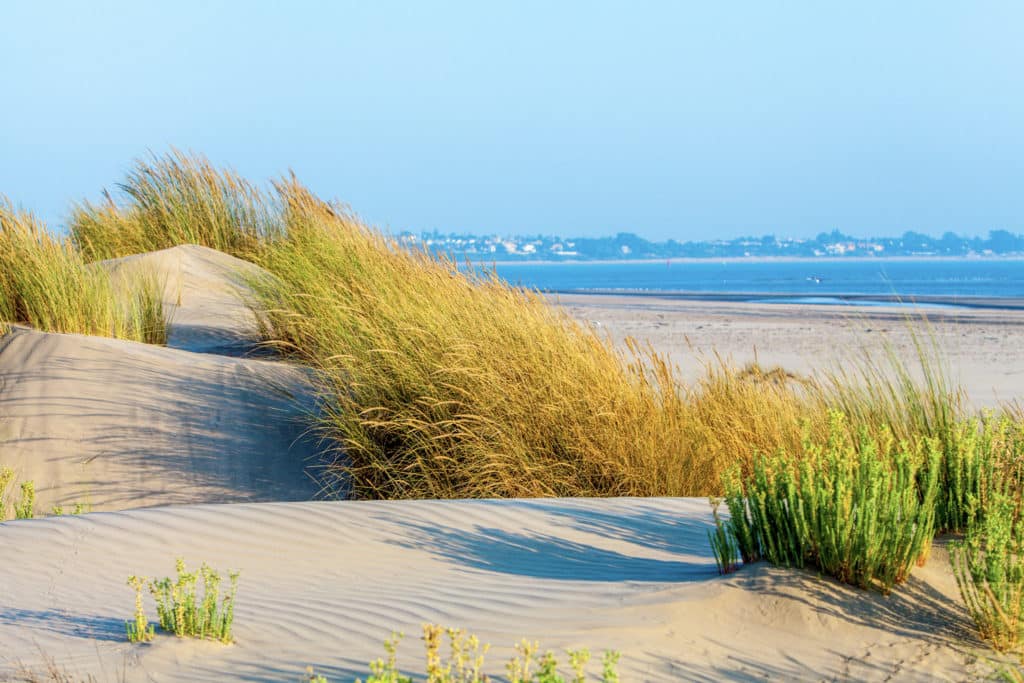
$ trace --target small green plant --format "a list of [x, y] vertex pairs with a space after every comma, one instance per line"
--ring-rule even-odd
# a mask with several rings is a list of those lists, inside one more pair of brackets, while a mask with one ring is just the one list
[[127, 635], [129, 642], [147, 642], [153, 639], [155, 635], [155, 626], [149, 623], [144, 610], [143, 599], [144, 578], [132, 575], [128, 578], [127, 585], [135, 590], [135, 611], [134, 620], [125, 622]]
[[934, 439], [919, 439], [913, 444], [895, 444], [890, 433], [877, 440], [862, 431], [857, 442], [850, 438], [843, 415], [833, 412], [828, 441], [822, 446], [805, 439], [803, 453], [797, 458], [781, 450], [774, 456], [756, 456], [751, 473], [745, 477], [737, 466], [728, 471], [724, 481], [730, 517], [728, 525], [738, 543], [744, 563], [763, 558], [776, 565], [799, 567], [812, 566], [847, 583], [886, 592], [906, 578], [915, 562], [923, 563], [929, 551], [934, 529], [935, 502], [941, 453]]
[[327, 678], [324, 676], [316, 673], [314, 667], [310, 666], [306, 666], [305, 676], [301, 679], [301, 683], [329, 683]]
[[722, 498], [712, 497], [708, 500], [711, 505], [716, 530], [708, 532], [708, 536], [720, 575], [728, 574], [738, 569], [740, 556], [738, 544], [731, 530], [722, 522], [718, 509], [722, 502]]
[[1024, 624], [1024, 522], [1020, 517], [1021, 508], [1018, 491], [1014, 497], [998, 491], [989, 501], [983, 517], [976, 515], [970, 521], [964, 540], [951, 546], [951, 560], [960, 592], [981, 636], [1001, 653], [1018, 649]]
[[621, 657], [621, 653], [616, 651], [606, 651], [603, 656], [602, 661], [602, 683], [619, 683], [620, 679], [618, 673], [618, 663]]
[[30, 480], [21, 483], [21, 499], [15, 506], [15, 515], [16, 519], [33, 519], [35, 512], [35, 489], [34, 482]]
[[[481, 645], [479, 639], [462, 629], [444, 628], [434, 624], [424, 624], [423, 629], [426, 654], [426, 683], [485, 683], [491, 680], [483, 671], [484, 657], [491, 647], [486, 644]], [[539, 656], [539, 643], [523, 639], [516, 646], [516, 654], [506, 665], [510, 683], [566, 683], [566, 679], [558, 673], [558, 660], [550, 650]], [[383, 642], [387, 657], [370, 663], [371, 674], [365, 683], [411, 683], [412, 678], [401, 673], [396, 665], [396, 651], [403, 634], [393, 632], [390, 638]], [[585, 668], [590, 659], [590, 653], [587, 649], [568, 650], [569, 663], [573, 673], [572, 683], [586, 683]], [[602, 661], [602, 683], [619, 683], [617, 670], [620, 653], [608, 650]], [[441, 654], [442, 639], [447, 633], [451, 654], [446, 662]], [[318, 683], [327, 683], [317, 678], [308, 668], [309, 680]]]
[[[203, 563], [198, 571], [187, 572], [183, 558], [176, 561], [176, 580], [169, 577], [148, 582], [149, 589], [156, 603], [159, 624], [161, 629], [181, 637], [209, 638], [225, 643], [233, 642], [231, 630], [233, 622], [235, 599], [239, 572], [229, 572], [229, 589], [223, 596], [219, 605], [221, 575]], [[141, 590], [138, 586], [145, 578], [129, 577], [129, 585], [136, 588], [136, 621], [127, 623], [129, 641], [149, 640], [138, 635], [146, 633], [146, 620], [141, 605]], [[200, 579], [202, 580], [202, 594], [197, 590]]]
[[[396, 658], [397, 647], [404, 635], [398, 632], [392, 632], [390, 639], [384, 640], [384, 648], [388, 659], [377, 659], [369, 664], [371, 675], [367, 678], [366, 683], [412, 683], [412, 679], [401, 674], [397, 667]], [[356, 683], [362, 683], [358, 678]]]
[[7, 496], [7, 490], [13, 481], [15, 475], [14, 470], [8, 467], [2, 467], [0, 470], [0, 522], [7, 518], [6, 510], [8, 501]]
[[87, 503], [75, 502], [70, 511], [66, 511], [63, 505], [53, 505], [51, 514], [55, 516], [63, 516], [64, 514], [75, 515], [79, 515], [91, 512], [91, 505]]

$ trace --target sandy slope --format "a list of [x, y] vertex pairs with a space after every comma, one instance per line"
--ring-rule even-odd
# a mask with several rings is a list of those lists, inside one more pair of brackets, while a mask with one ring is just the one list
[[251, 352], [259, 338], [255, 316], [245, 302], [252, 296], [245, 279], [259, 274], [260, 269], [252, 264], [209, 248], [195, 245], [185, 245], [158, 251], [101, 262], [116, 277], [143, 269], [146, 273], [153, 273], [164, 286], [164, 306], [170, 313], [172, 323], [168, 343], [170, 347], [200, 352], [236, 355]]
[[[795, 680], [964, 680], [978, 672], [970, 651], [981, 649], [964, 617], [942, 551], [899, 592], [885, 598], [803, 574], [755, 564], [728, 578], [718, 578], [707, 548], [708, 504], [698, 499], [561, 500], [328, 502], [175, 507], [7, 523], [0, 527], [0, 556], [7, 557], [0, 592], [0, 662], [40, 666], [39, 650], [47, 652], [73, 673], [110, 676], [127, 662], [127, 681], [232, 680], [297, 681], [305, 665], [313, 665], [333, 681], [348, 681], [366, 672], [366, 662], [383, 654], [380, 643], [392, 628], [409, 633], [401, 660], [412, 666], [420, 661], [419, 625], [426, 620], [468, 627], [496, 646], [489, 659], [499, 673], [514, 641], [526, 634], [555, 649], [584, 646], [622, 650], [624, 681], [754, 679]], [[132, 593], [123, 583], [128, 574], [168, 575], [176, 556], [242, 570], [236, 621], [237, 645], [225, 646], [159, 636], [153, 645], [123, 643], [123, 622], [132, 612]]]
[[42, 511], [56, 504], [90, 503], [95, 511], [177, 503], [285, 500], [308, 500], [318, 490], [307, 469], [316, 465], [312, 440], [302, 438], [305, 427], [300, 420], [303, 407], [313, 408], [307, 376], [301, 369], [279, 363], [202, 354], [104, 338], [40, 333], [22, 329], [0, 338], [0, 464], [14, 468], [20, 480], [35, 480]]
[[102, 510], [180, 503], [285, 500], [310, 500], [319, 489], [312, 477], [319, 471], [313, 439], [304, 436], [303, 414], [316, 404], [307, 371], [289, 364], [236, 356], [252, 350], [258, 341], [255, 318], [243, 302], [247, 292], [240, 273], [254, 272], [255, 266], [204, 247], [185, 246], [104, 263], [115, 273], [144, 264], [166, 282], [165, 300], [173, 315], [169, 348], [104, 338], [41, 333], [21, 328], [0, 339], [0, 464], [15, 468], [19, 479], [36, 482], [40, 510], [80, 502]]

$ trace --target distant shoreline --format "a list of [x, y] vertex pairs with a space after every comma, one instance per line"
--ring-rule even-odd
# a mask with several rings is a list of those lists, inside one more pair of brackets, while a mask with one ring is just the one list
[[795, 293], [662, 291], [600, 289], [550, 289], [540, 290], [543, 294], [557, 296], [608, 297], [737, 303], [774, 304], [785, 304], [807, 306], [836, 305], [849, 306], [879, 306], [890, 305], [911, 308], [916, 306], [994, 310], [1024, 311], [1024, 298], [1014, 297], [987, 297], [926, 295], [902, 297], [897, 295], [832, 293], [799, 294]]
[[[1024, 255], [935, 256], [833, 256], [811, 257], [789, 256], [711, 257], [676, 257], [636, 259], [566, 259], [562, 260], [540, 259], [504, 260], [468, 260], [475, 267], [500, 266], [513, 266], [536, 265], [540, 266], [561, 265], [634, 265], [654, 263], [684, 264], [689, 263], [782, 263], [795, 262], [818, 263], [851, 262], [912, 262], [987, 261], [1024, 261]], [[461, 264], [463, 260], [455, 259]]]

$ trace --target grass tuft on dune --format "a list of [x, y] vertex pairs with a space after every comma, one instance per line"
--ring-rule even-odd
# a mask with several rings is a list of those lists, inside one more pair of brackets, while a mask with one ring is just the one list
[[0, 197], [0, 322], [24, 324], [46, 332], [77, 333], [112, 337], [157, 344], [166, 344], [167, 328], [162, 302], [162, 289], [155, 277], [140, 273], [126, 282], [124, 288], [116, 288], [103, 267], [87, 264], [82, 255], [69, 241], [52, 236], [37, 218]]
[[197, 244], [251, 260], [266, 241], [272, 240], [279, 232], [278, 214], [271, 197], [233, 171], [217, 169], [202, 156], [173, 150], [167, 154], [137, 160], [134, 167], [117, 187], [123, 199], [119, 204], [107, 190], [99, 203], [85, 201], [73, 207], [69, 221], [70, 231], [74, 242], [88, 260], [100, 260], [159, 250], [184, 244]]

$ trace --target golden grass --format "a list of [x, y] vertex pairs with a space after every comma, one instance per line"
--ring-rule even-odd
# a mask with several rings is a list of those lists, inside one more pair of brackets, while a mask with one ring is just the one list
[[161, 288], [155, 278], [141, 274], [127, 282], [122, 291], [116, 291], [107, 272], [100, 267], [88, 264], [70, 242], [52, 236], [41, 222], [28, 212], [17, 209], [8, 201], [0, 196], [0, 322], [21, 323], [43, 331], [98, 335], [161, 344], [166, 342], [167, 327], [162, 306]]
[[740, 370], [713, 358], [699, 381], [683, 386], [676, 368], [651, 348], [633, 341], [623, 349], [539, 296], [421, 252], [408, 252], [340, 206], [315, 197], [293, 177], [285, 177], [264, 192], [230, 171], [218, 171], [205, 159], [176, 152], [138, 162], [122, 187], [125, 201], [79, 206], [71, 223], [77, 244], [94, 256], [112, 256], [195, 241], [262, 264], [272, 275], [254, 282], [268, 339], [317, 368], [325, 405], [316, 427], [338, 451], [337, 473], [350, 479], [354, 494], [365, 498], [611, 495], [704, 495], [721, 491], [720, 475], [735, 462], [748, 469], [755, 453], [798, 452], [803, 435], [824, 439], [832, 408], [846, 413], [851, 432], [891, 430], [899, 437], [939, 435], [962, 415], [959, 393], [949, 387], [932, 345], [918, 343], [918, 369], [896, 356], [851, 358], [851, 364], [813, 381], [753, 366]]
[[243, 258], [251, 258], [264, 241], [274, 237], [278, 228], [277, 216], [269, 196], [231, 170], [216, 170], [205, 158], [171, 149], [169, 154], [139, 160], [118, 187], [125, 199], [120, 206], [106, 190], [102, 200], [96, 204], [86, 201], [73, 207], [69, 223], [73, 240], [88, 260], [99, 260], [158, 250], [183, 244], [196, 244], [212, 248]]
[[795, 418], [791, 435], [785, 417], [800, 415], [802, 402], [796, 393], [724, 372], [711, 372], [703, 384], [687, 391], [676, 382], [674, 369], [657, 352], [633, 343], [624, 351], [534, 293], [509, 287], [492, 277], [461, 273], [455, 264], [420, 252], [407, 252], [338, 207], [319, 200], [291, 178], [277, 184], [290, 237], [266, 252], [261, 262], [276, 277], [258, 284], [271, 329], [318, 368], [328, 399], [320, 427], [343, 451], [339, 467], [350, 476], [357, 495], [385, 498], [600, 495], [681, 495], [704, 492], [724, 464], [757, 446], [772, 447], [780, 440], [799, 439]]

